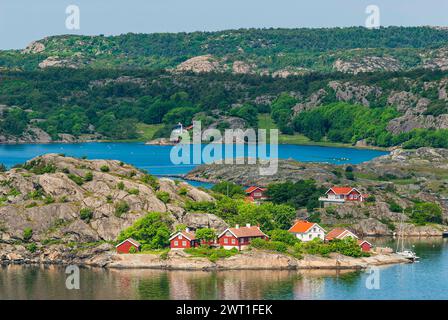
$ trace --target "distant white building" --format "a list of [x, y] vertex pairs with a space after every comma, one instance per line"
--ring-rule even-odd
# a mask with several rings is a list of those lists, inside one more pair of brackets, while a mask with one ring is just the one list
[[297, 239], [298, 239], [304, 242], [310, 241], [317, 238], [324, 240], [325, 238], [325, 233], [326, 231], [316, 223], [308, 222], [309, 221], [298, 220], [289, 230], [289, 232], [295, 235]]

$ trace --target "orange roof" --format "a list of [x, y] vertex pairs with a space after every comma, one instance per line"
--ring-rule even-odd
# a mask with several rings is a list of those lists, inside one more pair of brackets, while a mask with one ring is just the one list
[[252, 186], [248, 188], [244, 191], [247, 193], [251, 193], [256, 190], [259, 189], [262, 191], [264, 191], [267, 189], [256, 186]]
[[351, 233], [356, 236], [354, 233], [344, 228], [335, 228], [328, 233], [325, 238], [327, 240], [331, 240], [336, 239], [342, 236], [346, 233]]
[[229, 231], [233, 234], [238, 238], [245, 237], [253, 237], [268, 236], [262, 232], [258, 226], [252, 226], [250, 227], [228, 228], [222, 233], [218, 236], [220, 237], [228, 231]]
[[350, 187], [333, 187], [328, 191], [332, 190], [335, 194], [345, 195], [351, 192], [354, 188]]
[[304, 233], [308, 231], [309, 229], [315, 225], [315, 223], [312, 223], [307, 221], [299, 220], [301, 221], [297, 221], [289, 230], [289, 232], [296, 233]]

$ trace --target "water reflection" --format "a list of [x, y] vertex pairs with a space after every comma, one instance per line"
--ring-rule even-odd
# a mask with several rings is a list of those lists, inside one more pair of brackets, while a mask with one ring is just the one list
[[[408, 242], [421, 258], [421, 262], [415, 264], [380, 267], [381, 283], [381, 290], [369, 290], [365, 285], [368, 274], [362, 271], [309, 270], [293, 271], [221, 271], [217, 272], [189, 271], [135, 270], [113, 270], [81, 268], [80, 290], [67, 290], [65, 286], [66, 277], [64, 268], [53, 266], [4, 266], [0, 268], [0, 299], [149, 299], [153, 300], [168, 299], [184, 299], [215, 300], [234, 299], [238, 300], [255, 299], [427, 299], [448, 299], [447, 290], [448, 260], [447, 239], [431, 238], [429, 239], [413, 239]], [[377, 245], [394, 247], [394, 239], [373, 239]]]

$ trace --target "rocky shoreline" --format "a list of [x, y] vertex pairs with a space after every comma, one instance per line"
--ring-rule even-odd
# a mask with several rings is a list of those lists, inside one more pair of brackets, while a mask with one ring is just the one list
[[328, 257], [324, 257], [312, 255], [305, 255], [301, 260], [291, 256], [278, 253], [256, 250], [252, 250], [213, 262], [205, 258], [193, 257], [182, 251], [170, 251], [166, 257], [155, 254], [118, 254], [110, 252], [92, 253], [88, 256], [67, 257], [63, 258], [54, 255], [26, 258], [17, 253], [0, 255], [0, 265], [17, 264], [37, 265], [41, 264], [54, 265], [74, 265], [92, 267], [98, 267], [106, 269], [149, 269], [194, 271], [255, 270], [300, 270], [304, 269], [347, 270], [356, 270], [365, 269], [372, 266], [381, 266], [405, 263], [409, 263], [408, 260], [395, 254], [374, 254], [370, 257], [358, 258], [349, 257], [338, 254], [332, 254]]

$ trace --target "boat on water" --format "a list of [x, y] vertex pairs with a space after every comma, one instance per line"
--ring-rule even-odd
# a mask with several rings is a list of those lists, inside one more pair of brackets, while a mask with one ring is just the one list
[[405, 249], [404, 246], [404, 237], [403, 218], [405, 214], [403, 210], [402, 215], [400, 222], [400, 229], [398, 235], [397, 248], [396, 253], [401, 256], [413, 262], [414, 262], [420, 259], [419, 258], [416, 254], [416, 253], [411, 250]]

